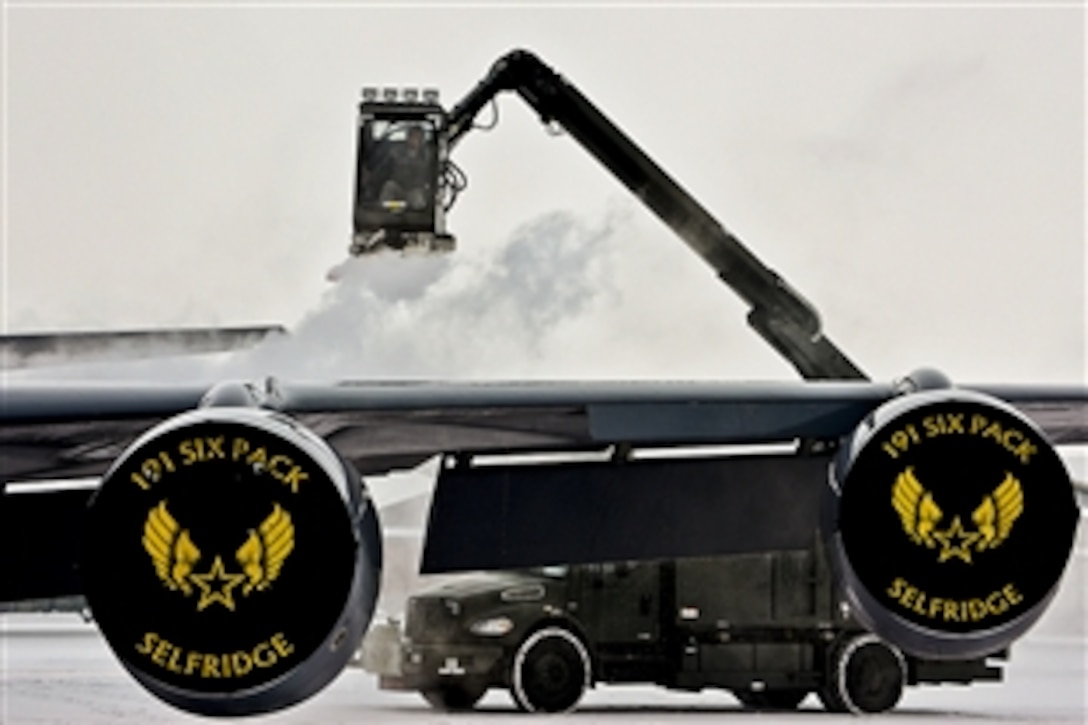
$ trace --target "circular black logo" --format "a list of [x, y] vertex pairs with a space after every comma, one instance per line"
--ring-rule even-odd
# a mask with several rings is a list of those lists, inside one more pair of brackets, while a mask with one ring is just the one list
[[1003, 627], [1027, 615], [1050, 595], [1060, 578], [1070, 552], [1077, 516], [1068, 475], [1060, 459], [1031, 423], [1012, 410], [977, 396], [947, 392], [911, 402], [899, 401], [897, 413], [877, 425], [846, 466], [839, 505], [838, 524], [844, 552], [857, 581], [883, 610], [913, 625], [916, 631], [932, 631], [960, 635]]
[[85, 563], [87, 596], [94, 615], [111, 646], [127, 666], [154, 679], [185, 691], [210, 694], [242, 691], [276, 680], [302, 663], [326, 640], [344, 610], [355, 572], [356, 545], [344, 495], [328, 471], [297, 441], [261, 425], [225, 420], [203, 420], [153, 433], [125, 455], [105, 479], [91, 506]]

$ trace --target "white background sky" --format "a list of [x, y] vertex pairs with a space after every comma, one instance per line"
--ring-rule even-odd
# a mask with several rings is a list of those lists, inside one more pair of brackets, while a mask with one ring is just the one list
[[204, 3], [170, 4], [8, 2], [4, 4], [3, 325], [9, 331], [284, 322], [298, 327], [304, 367], [258, 357], [259, 372], [349, 375], [792, 378], [795, 374], [744, 328], [742, 306], [709, 270], [570, 139], [549, 137], [519, 99], [503, 97], [499, 128], [465, 138], [454, 156], [471, 181], [449, 220], [461, 247], [436, 283], [385, 298], [325, 283], [324, 272], [343, 258], [349, 238], [357, 93], [363, 85], [428, 85], [452, 105], [510, 48], [528, 47], [573, 82], [724, 223], [820, 308], [828, 334], [874, 377], [887, 380], [922, 364], [940, 367], [960, 381], [1076, 381], [1085, 379], [1085, 13], [1079, 5], [969, 3], [884, 5], [812, 3], [677, 8], [673, 5], [519, 6]]

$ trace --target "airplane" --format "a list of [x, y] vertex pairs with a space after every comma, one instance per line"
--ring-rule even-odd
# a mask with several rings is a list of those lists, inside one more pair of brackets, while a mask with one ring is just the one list
[[[227, 380], [214, 384], [92, 383], [8, 379], [0, 399], [0, 457], [4, 495], [0, 500], [0, 601], [83, 595], [115, 656], [141, 685], [171, 706], [202, 715], [245, 715], [280, 710], [320, 692], [349, 661], [374, 612], [382, 561], [380, 523], [364, 478], [440, 460], [421, 567], [424, 573], [754, 552], [806, 546], [818, 535], [827, 548], [854, 617], [902, 651], [939, 660], [979, 656], [1004, 649], [1041, 617], [1060, 583], [1080, 516], [1069, 475], [1054, 446], [1088, 442], [1088, 389], [1083, 386], [957, 385], [940, 371], [923, 367], [894, 382], [874, 382], [823, 333], [816, 309], [737, 239], [572, 85], [528, 51], [512, 51], [449, 113], [429, 94], [367, 91], [360, 106], [353, 254], [410, 249], [445, 255], [456, 246], [443, 221], [461, 185], [448, 154], [494, 95], [510, 89], [586, 148], [716, 271], [750, 307], [748, 323], [805, 378], [800, 382], [496, 382]], [[6, 491], [8, 482], [101, 476], [96, 488]], [[417, 192], [395, 166], [420, 142], [428, 150]], [[540, 464], [534, 456], [597, 453], [593, 461]]]

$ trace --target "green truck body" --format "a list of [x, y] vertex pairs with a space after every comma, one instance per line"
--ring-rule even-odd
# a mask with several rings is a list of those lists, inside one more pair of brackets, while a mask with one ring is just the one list
[[470, 709], [490, 687], [508, 689], [521, 710], [560, 711], [574, 708], [585, 689], [599, 683], [651, 683], [677, 690], [727, 689], [749, 708], [794, 708], [810, 693], [816, 693], [827, 708], [836, 711], [875, 712], [893, 708], [906, 684], [1000, 680], [1001, 668], [987, 658], [963, 661], [923, 660], [907, 656], [865, 631], [852, 619], [818, 544], [811, 549], [681, 560], [580, 565], [507, 572], [463, 574], [409, 598], [403, 624], [391, 621], [374, 626], [363, 645], [364, 667], [379, 675], [382, 689], [417, 690], [437, 709]]

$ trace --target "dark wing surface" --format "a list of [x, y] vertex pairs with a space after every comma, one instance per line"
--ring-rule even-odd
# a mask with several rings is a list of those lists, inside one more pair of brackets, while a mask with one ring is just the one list
[[[866, 413], [895, 394], [893, 385], [864, 382], [753, 383], [723, 382], [551, 382], [509, 383], [432, 382], [347, 382], [327, 385], [266, 383], [262, 384], [195, 385], [22, 383], [8, 380], [0, 394], [0, 477], [3, 481], [98, 476], [137, 435], [162, 418], [199, 406], [206, 397], [213, 404], [245, 403], [274, 408], [293, 417], [327, 439], [365, 475], [410, 466], [439, 452], [484, 452], [560, 450], [621, 442], [644, 446], [780, 442], [801, 438], [834, 439], [850, 433]], [[966, 386], [1010, 402], [1035, 421], [1054, 444], [1088, 443], [1088, 390], [1079, 386]]]
[[1081, 444], [1088, 443], [1088, 389], [1077, 386], [988, 385], [965, 386], [1012, 404], [1036, 423], [1043, 431], [1053, 445]]
[[[346, 382], [326, 385], [281, 383], [198, 385], [43, 384], [8, 380], [0, 397], [0, 478], [6, 483], [99, 476], [142, 432], [167, 417], [203, 405], [254, 405], [278, 410], [319, 434], [366, 476], [414, 466], [437, 454], [487, 454], [601, 450], [614, 446], [665, 448], [682, 445], [779, 443], [801, 440], [835, 441], [849, 434], [870, 411], [897, 393], [894, 385], [865, 382], [752, 383], [684, 382], [558, 382], [502, 383], [438, 382]], [[552, 487], [555, 479], [537, 474], [537, 487], [527, 483], [518, 490], [525, 511], [561, 499], [568, 510], [581, 494], [585, 512], [599, 510], [583, 497], [612, 498], [616, 487], [632, 481], [628, 497], [650, 496], [641, 523], [616, 526], [616, 540], [625, 538], [651, 514], [683, 520], [694, 506], [702, 506], [723, 475], [735, 486], [748, 485], [750, 493], [731, 488], [729, 496], [759, 510], [734, 506], [749, 548], [789, 544], [773, 537], [751, 536], [766, 525], [784, 515], [783, 502], [793, 501], [801, 516], [812, 516], [816, 493], [799, 493], [798, 480], [811, 481], [809, 468], [826, 466], [827, 458], [816, 457], [800, 464], [770, 457], [760, 463], [712, 464], [738, 467], [736, 471], [711, 470], [689, 491], [650, 495], [663, 479], [658, 475], [618, 476], [603, 489], [573, 487], [561, 495]], [[90, 493], [46, 487], [9, 486], [0, 513], [4, 576], [0, 592], [5, 599], [55, 595], [79, 590], [74, 563], [79, 553], [79, 514]], [[1088, 393], [1082, 388], [979, 386], [980, 390], [1015, 404], [1031, 417], [1055, 443], [1088, 443]], [[462, 494], [446, 507], [450, 514], [432, 521], [432, 538], [456, 537], [468, 507], [483, 519], [497, 512], [471, 504], [507, 487], [510, 476], [530, 482], [525, 470], [495, 472], [475, 480], [487, 485], [475, 499]], [[701, 539], [677, 524], [677, 545], [665, 548], [675, 556], [702, 547]], [[507, 557], [474, 564], [501, 566], [523, 564], [542, 555], [537, 551], [520, 558], [504, 543]], [[643, 549], [613, 551], [605, 547], [579, 557], [591, 559], [629, 553], [633, 559], [654, 553]], [[568, 538], [568, 550], [554, 552], [573, 561], [577, 538]], [[430, 568], [463, 568], [458, 562], [430, 561]], [[779, 498], [770, 495], [770, 481], [780, 479]], [[483, 538], [477, 548], [482, 551], [495, 542]], [[792, 465], [806, 470], [782, 475]], [[536, 519], [548, 520], [546, 507]], [[11, 552], [36, 552], [15, 557]]]
[[800, 438], [832, 438], [848, 433], [869, 410], [893, 394], [891, 386], [867, 383], [610, 383], [602, 382], [510, 383], [352, 382], [327, 385], [142, 385], [9, 383], [0, 399], [2, 457], [0, 467], [4, 481], [68, 478], [99, 475], [142, 432], [163, 418], [199, 406], [205, 398], [217, 405], [232, 402], [262, 405], [286, 413], [325, 438], [366, 475], [411, 466], [438, 453], [566, 450], [622, 442], [643, 445], [776, 442]]

